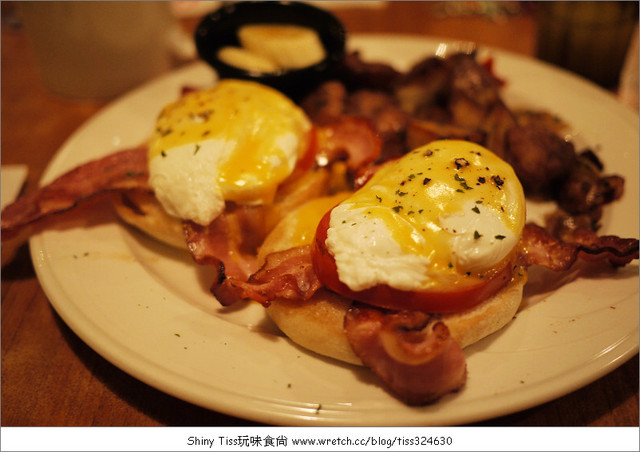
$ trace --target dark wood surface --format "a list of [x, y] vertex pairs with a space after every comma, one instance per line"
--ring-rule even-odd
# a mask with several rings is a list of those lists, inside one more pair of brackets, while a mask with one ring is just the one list
[[[158, 391], [131, 377], [99, 356], [69, 329], [51, 307], [36, 278], [26, 244], [14, 249], [2, 246], [3, 261], [9, 260], [2, 268], [2, 360], [1, 365], [2, 399], [1, 422], [3, 426], [143, 426], [214, 425], [219, 426], [254, 425], [249, 422], [195, 406]], [[2, 2], [2, 119], [2, 164], [25, 163], [30, 168], [24, 192], [33, 191], [49, 160], [69, 135], [104, 106], [105, 102], [81, 102], [67, 100], [48, 93], [41, 84], [34, 66], [30, 48], [13, 2]], [[529, 56], [535, 54], [536, 26], [532, 16], [526, 12], [515, 16], [492, 18], [470, 15], [441, 18], [429, 4], [390, 2], [383, 8], [342, 8], [334, 10], [351, 33], [366, 32], [404, 33], [473, 40]], [[484, 422], [479, 425], [550, 426], [638, 426], [638, 356], [616, 370], [584, 388], [548, 403], [522, 412]], [[192, 30], [198, 19], [188, 19], [182, 21], [186, 30]]]

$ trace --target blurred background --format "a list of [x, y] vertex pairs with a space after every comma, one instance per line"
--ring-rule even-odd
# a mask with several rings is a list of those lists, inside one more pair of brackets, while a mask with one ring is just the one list
[[[536, 57], [579, 74], [607, 89], [618, 91], [625, 102], [637, 105], [638, 2], [574, 2], [458, 1], [452, 2], [350, 1], [308, 2], [332, 10], [344, 24], [349, 33], [386, 32], [426, 35], [430, 37], [474, 41], [479, 44]], [[191, 34], [201, 17], [229, 2], [211, 1], [174, 1], [170, 2], [2, 2], [3, 63], [7, 51], [25, 61], [33, 62], [45, 87], [54, 93], [73, 98], [111, 98], [152, 77], [196, 58]], [[3, 76], [7, 75], [3, 64]]]

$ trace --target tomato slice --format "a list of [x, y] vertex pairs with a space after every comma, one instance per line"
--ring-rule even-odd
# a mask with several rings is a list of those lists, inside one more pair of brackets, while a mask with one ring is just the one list
[[408, 291], [396, 289], [384, 284], [360, 291], [354, 291], [339, 280], [337, 267], [334, 259], [325, 244], [331, 211], [324, 215], [317, 228], [314, 243], [312, 258], [315, 271], [320, 281], [328, 288], [346, 297], [379, 307], [396, 310], [414, 310], [431, 313], [446, 313], [459, 312], [471, 308], [496, 293], [510, 281], [513, 275], [513, 263], [508, 261], [500, 268], [482, 278], [463, 278], [459, 284], [421, 291]]

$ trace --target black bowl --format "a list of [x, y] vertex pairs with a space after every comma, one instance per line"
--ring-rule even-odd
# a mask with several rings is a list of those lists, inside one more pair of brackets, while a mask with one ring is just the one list
[[[220, 78], [231, 78], [255, 81], [277, 89], [293, 99], [298, 100], [330, 76], [344, 58], [346, 35], [343, 25], [329, 12], [304, 3], [288, 2], [257, 1], [233, 3], [227, 5], [204, 17], [195, 30], [195, 43], [199, 57], [215, 69]], [[217, 56], [218, 50], [225, 46], [240, 46], [236, 31], [242, 26], [248, 24], [271, 24], [293, 24], [312, 28], [318, 33], [326, 53], [326, 57], [318, 63], [304, 68], [291, 70], [280, 73], [262, 73], [249, 71], [232, 66], [219, 60]]]

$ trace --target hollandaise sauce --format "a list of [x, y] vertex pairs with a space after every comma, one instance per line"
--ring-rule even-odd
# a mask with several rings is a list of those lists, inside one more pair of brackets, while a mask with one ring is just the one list
[[207, 225], [224, 209], [225, 201], [249, 204], [266, 204], [271, 202], [280, 183], [290, 175], [299, 159], [307, 149], [311, 124], [303, 111], [284, 95], [273, 89], [253, 82], [224, 79], [211, 89], [187, 93], [178, 100], [164, 108], [158, 117], [149, 148], [150, 183], [165, 210], [172, 215]]

